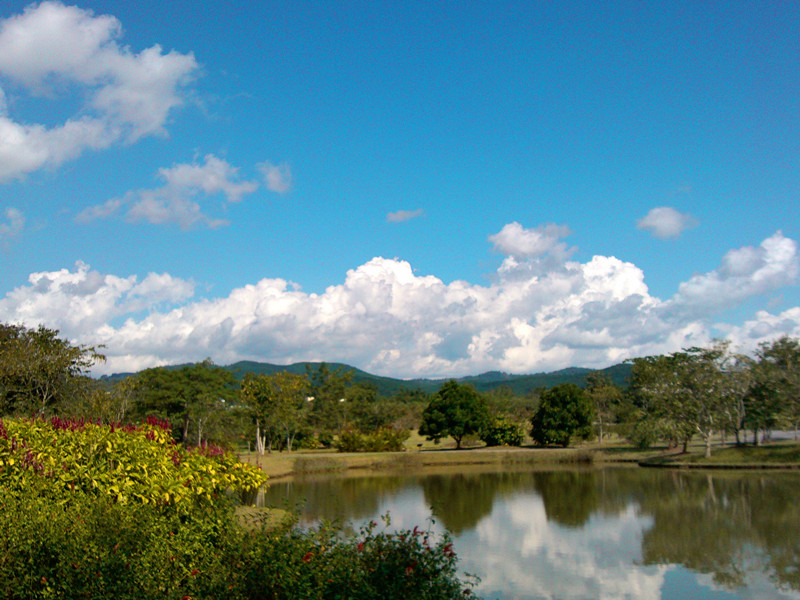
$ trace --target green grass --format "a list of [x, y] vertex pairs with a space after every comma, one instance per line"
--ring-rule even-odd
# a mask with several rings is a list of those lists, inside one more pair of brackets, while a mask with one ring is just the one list
[[714, 449], [710, 458], [706, 459], [702, 453], [693, 453], [682, 459], [694, 464], [712, 464], [722, 465], [727, 464], [740, 465], [750, 465], [795, 464], [800, 463], [800, 444], [793, 442], [781, 442], [757, 447], [753, 446], [730, 447]]

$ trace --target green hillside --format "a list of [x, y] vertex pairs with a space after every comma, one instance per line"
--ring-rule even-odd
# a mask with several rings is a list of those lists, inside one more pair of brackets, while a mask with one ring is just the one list
[[[522, 375], [517, 375], [494, 371], [487, 372], [479, 375], [456, 378], [459, 382], [472, 384], [478, 391], [484, 392], [507, 386], [515, 395], [524, 395], [542, 388], [548, 388], [563, 383], [573, 383], [583, 387], [587, 376], [596, 370], [585, 368], [571, 367], [554, 372]], [[327, 363], [332, 372], [338, 369], [353, 371], [353, 383], [367, 383], [375, 386], [379, 395], [388, 397], [405, 390], [421, 390], [428, 393], [436, 392], [447, 379], [419, 379], [405, 380], [374, 375], [348, 365], [339, 363]], [[231, 370], [240, 381], [247, 374], [272, 374], [283, 371], [304, 375], [307, 371], [307, 366], [314, 372], [323, 363], [317, 362], [304, 362], [287, 365], [280, 365], [250, 361], [240, 361], [224, 367]], [[631, 364], [619, 364], [600, 370], [615, 384], [622, 387], [626, 386], [631, 372]], [[114, 382], [132, 375], [130, 372], [102, 377], [104, 381]]]

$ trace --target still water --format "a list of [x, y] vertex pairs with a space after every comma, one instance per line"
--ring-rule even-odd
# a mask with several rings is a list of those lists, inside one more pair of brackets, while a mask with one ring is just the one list
[[800, 599], [800, 474], [784, 472], [692, 472], [634, 468], [606, 468], [585, 470], [515, 471], [493, 472], [473, 470], [427, 473], [340, 475], [272, 482], [264, 497], [265, 506], [301, 506], [303, 522], [310, 524], [322, 519], [348, 521], [357, 525], [389, 513], [392, 528], [410, 528], [423, 524], [438, 532], [448, 529], [453, 536], [461, 570], [478, 575], [481, 581], [475, 590], [483, 599], [536, 600], [606, 599], [671, 600]]

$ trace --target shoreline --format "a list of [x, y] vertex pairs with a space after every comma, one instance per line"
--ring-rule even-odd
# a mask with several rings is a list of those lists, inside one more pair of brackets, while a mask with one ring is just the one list
[[624, 465], [651, 468], [706, 470], [800, 470], [800, 461], [774, 462], [769, 461], [705, 462], [694, 453], [684, 455], [666, 454], [664, 449], [655, 451], [641, 451], [628, 447], [592, 447], [560, 448], [506, 447], [454, 449], [427, 449], [403, 452], [341, 453], [335, 451], [275, 452], [271, 454], [258, 455], [252, 452], [238, 454], [241, 461], [258, 465], [268, 476], [270, 480], [279, 480], [292, 477], [358, 471], [386, 471], [433, 470], [441, 468], [482, 466], [495, 468], [544, 467], [590, 467]]

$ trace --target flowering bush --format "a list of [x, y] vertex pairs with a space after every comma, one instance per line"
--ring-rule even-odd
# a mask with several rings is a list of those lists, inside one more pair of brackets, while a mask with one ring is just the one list
[[118, 426], [55, 418], [50, 420], [0, 420], [0, 599], [66, 598], [137, 600], [223, 598], [231, 600], [344, 600], [389, 599], [454, 600], [469, 592], [456, 576], [456, 558], [448, 539], [435, 542], [422, 530], [393, 533], [377, 532], [373, 523], [356, 535], [329, 526], [310, 532], [297, 531], [288, 523], [276, 529], [244, 530], [236, 519], [233, 505], [223, 491], [252, 489], [264, 483], [265, 475], [212, 445], [189, 450], [173, 443], [166, 425], [154, 419], [140, 426]]
[[248, 491], [264, 485], [267, 476], [255, 467], [240, 462], [231, 454], [211, 445], [188, 449], [174, 443], [167, 423], [152, 418], [140, 426], [104, 425], [76, 419], [65, 420], [55, 417], [51, 419], [0, 420], [0, 484], [15, 489], [25, 489], [33, 479], [42, 479], [44, 492], [62, 498], [74, 491], [109, 497], [121, 504], [132, 502], [188, 508], [192, 505], [214, 502], [224, 491]]

